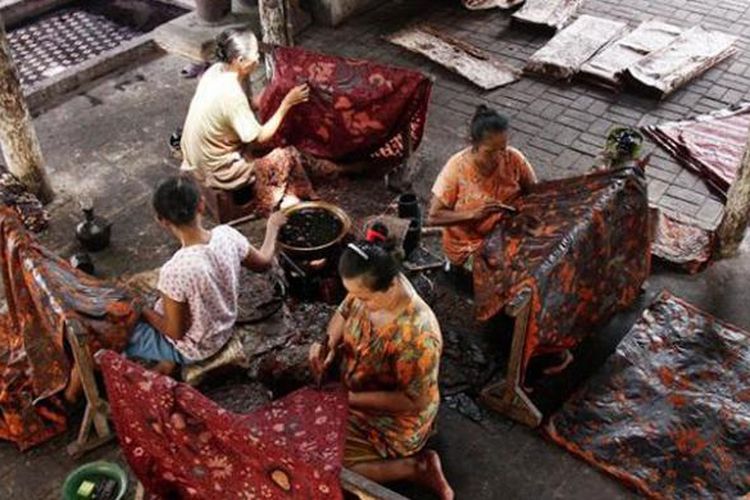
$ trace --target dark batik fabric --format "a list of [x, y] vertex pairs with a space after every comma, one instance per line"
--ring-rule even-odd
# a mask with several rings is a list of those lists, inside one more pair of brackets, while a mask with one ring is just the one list
[[572, 348], [615, 313], [631, 304], [637, 297], [650, 269], [650, 248], [648, 202], [645, 177], [639, 168], [626, 168], [617, 170], [537, 184], [531, 193], [511, 202], [519, 211], [517, 215], [501, 217], [486, 240], [483, 248], [476, 253], [473, 271], [477, 315], [480, 320], [488, 320], [503, 310], [504, 306], [526, 287], [531, 291], [531, 309], [524, 352], [524, 367], [532, 356]]
[[248, 414], [237, 414], [223, 409], [191, 387], [150, 371], [110, 351], [100, 357], [113, 419], [124, 454], [131, 468], [152, 498], [292, 499], [326, 500], [344, 498], [339, 481], [348, 412], [347, 393], [341, 387], [324, 390], [302, 389]]
[[71, 362], [64, 349], [64, 334], [66, 325], [84, 334], [93, 353], [100, 348], [124, 349], [129, 334], [139, 315], [134, 299], [123, 289], [81, 273], [37, 243], [25, 229], [15, 213], [7, 208], [0, 208], [0, 261], [8, 311], [0, 317], [0, 439], [12, 440], [22, 450], [40, 443], [65, 430], [66, 420], [56, 395], [67, 386]]
[[422, 140], [432, 83], [427, 77], [417, 72], [361, 60], [343, 58], [311, 52], [299, 48], [275, 47], [271, 55], [274, 68], [273, 76], [261, 99], [260, 118], [263, 123], [273, 115], [289, 90], [296, 85], [308, 84], [310, 88], [310, 102], [296, 106], [289, 112], [271, 145], [278, 147], [292, 145], [304, 152], [323, 158], [336, 161], [368, 160], [385, 163], [397, 163], [407, 156], [408, 142], [414, 150]]
[[573, 453], [652, 498], [738, 498], [750, 492], [750, 333], [716, 319], [665, 291], [646, 311], [598, 373], [552, 417], [548, 429], [552, 439]]

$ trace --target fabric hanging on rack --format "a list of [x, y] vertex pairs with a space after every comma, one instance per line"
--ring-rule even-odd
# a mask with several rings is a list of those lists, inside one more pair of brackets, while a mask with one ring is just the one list
[[247, 414], [236, 414], [222, 408], [193, 388], [151, 371], [108, 350], [99, 357], [115, 427], [124, 454], [131, 468], [152, 498], [249, 498], [326, 500], [344, 498], [339, 481], [348, 414], [347, 393], [340, 387], [322, 390], [302, 389]]
[[310, 101], [294, 107], [288, 114], [269, 147], [295, 146], [300, 150], [318, 157], [339, 162], [366, 160], [373, 163], [398, 164], [419, 146], [423, 136], [432, 84], [430, 79], [418, 72], [363, 60], [350, 59], [322, 54], [291, 47], [273, 47], [269, 55], [273, 62], [273, 76], [261, 98], [259, 118], [263, 122], [267, 121], [276, 111], [289, 90], [296, 85], [307, 84], [310, 88]]

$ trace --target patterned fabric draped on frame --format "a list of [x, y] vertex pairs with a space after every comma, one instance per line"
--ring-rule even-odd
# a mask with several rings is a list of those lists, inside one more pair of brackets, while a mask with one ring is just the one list
[[319, 390], [302, 389], [248, 414], [237, 414], [223, 409], [191, 387], [150, 371], [112, 352], [105, 352], [100, 358], [113, 418], [121, 446], [130, 466], [152, 498], [249, 498], [326, 500], [343, 498], [339, 480], [348, 409], [346, 392], [340, 388]]
[[139, 315], [135, 300], [123, 289], [81, 273], [43, 247], [27, 232], [14, 212], [7, 208], [0, 207], [0, 260], [8, 312], [0, 316], [0, 419], [0, 438], [12, 441], [22, 450], [41, 443], [66, 430], [66, 419], [56, 395], [67, 385], [71, 363], [64, 349], [64, 333], [66, 326], [73, 326], [86, 337], [92, 353], [101, 348], [124, 350], [129, 334]]
[[648, 204], [645, 176], [638, 167], [617, 170], [537, 184], [530, 194], [519, 198], [513, 203], [520, 212], [515, 216], [502, 218], [476, 255], [474, 266], [474, 285], [478, 319], [488, 320], [502, 311], [506, 304], [525, 288], [531, 289], [531, 309], [524, 352], [524, 367], [534, 355], [571, 349], [617, 311], [630, 305], [637, 297], [650, 269], [650, 245]]
[[289, 90], [294, 86], [307, 83], [310, 87], [310, 102], [294, 107], [289, 113], [271, 145], [278, 147], [292, 145], [303, 151], [321, 158], [337, 161], [369, 160], [375, 163], [396, 164], [408, 156], [408, 142], [415, 151], [422, 139], [432, 84], [428, 78], [418, 72], [379, 64], [363, 60], [348, 59], [311, 52], [298, 48], [274, 47], [271, 54], [274, 64], [274, 75], [262, 97], [259, 117], [263, 123], [272, 116]]

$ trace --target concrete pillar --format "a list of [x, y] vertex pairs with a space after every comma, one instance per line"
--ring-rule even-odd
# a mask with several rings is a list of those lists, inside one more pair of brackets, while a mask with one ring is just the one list
[[50, 202], [54, 197], [44, 167], [44, 161], [39, 143], [32, 122], [29, 110], [22, 91], [18, 73], [10, 53], [10, 49], [2, 19], [0, 19], [0, 143], [8, 170], [13, 174], [32, 192], [44, 203]]
[[719, 258], [731, 257], [737, 254], [750, 220], [750, 133], [748, 139], [737, 176], [729, 190], [723, 219], [716, 233], [718, 246], [717, 250]]

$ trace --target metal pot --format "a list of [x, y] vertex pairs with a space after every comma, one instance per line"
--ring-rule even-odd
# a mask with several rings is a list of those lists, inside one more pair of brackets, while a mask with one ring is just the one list
[[342, 241], [350, 231], [352, 223], [350, 217], [340, 208], [332, 204], [320, 201], [312, 201], [308, 202], [302, 202], [287, 208], [282, 211], [288, 217], [297, 212], [305, 209], [314, 208], [322, 209], [328, 212], [335, 217], [342, 223], [342, 227], [338, 236], [329, 242], [320, 246], [307, 248], [303, 247], [296, 247], [279, 241], [279, 247], [283, 251], [291, 258], [295, 260], [310, 261], [320, 259], [333, 257], [337, 252], [340, 247]]

